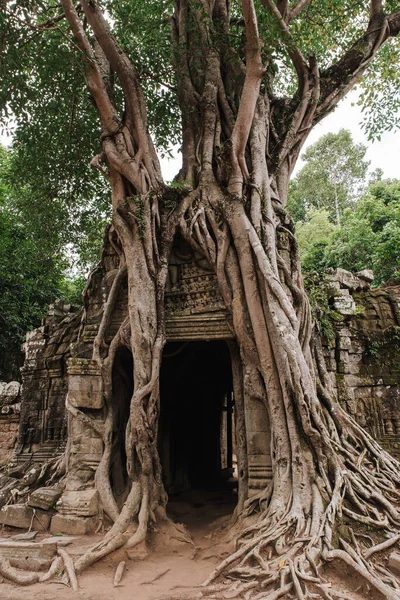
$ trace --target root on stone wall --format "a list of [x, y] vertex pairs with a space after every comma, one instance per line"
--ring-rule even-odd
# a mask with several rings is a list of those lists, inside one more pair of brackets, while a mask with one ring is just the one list
[[[312, 125], [333, 108], [344, 93], [354, 85], [387, 37], [398, 33], [399, 14], [384, 16], [381, 2], [371, 2], [371, 20], [362, 38], [335, 66], [335, 75], [320, 72], [315, 54], [305, 59], [290, 33], [290, 17], [301, 12], [309, 2], [288, 3], [263, 0], [262, 5], [281, 34], [280, 43], [298, 78], [298, 90], [289, 103], [285, 97], [280, 108], [272, 91], [259, 33], [254, 1], [242, 0], [244, 42], [240, 57], [228, 41], [231, 15], [226, 0], [177, 2], [172, 22], [177, 94], [182, 115], [183, 165], [175, 186], [166, 187], [148, 126], [146, 106], [138, 72], [112, 35], [98, 4], [92, 0], [61, 0], [66, 19], [86, 68], [87, 87], [101, 119], [102, 158], [112, 191], [113, 231], [119, 243], [112, 242], [121, 262], [107, 300], [92, 355], [102, 369], [105, 403], [103, 424], [66, 402], [69, 415], [92, 428], [103, 441], [104, 451], [95, 479], [103, 510], [114, 523], [103, 539], [72, 563], [63, 555], [70, 578], [122, 546], [132, 547], [144, 541], [151, 523], [166, 521], [166, 499], [157, 447], [160, 395], [159, 384], [161, 360], [166, 337], [165, 295], [169, 260], [174, 239], [185, 239], [214, 272], [237, 346], [232, 350], [235, 393], [238, 397], [237, 438], [242, 471], [234, 529], [237, 534], [237, 548], [214, 571], [200, 589], [202, 596], [259, 600], [324, 598], [330, 600], [347, 597], [323, 572], [330, 561], [343, 563], [384, 598], [400, 600], [399, 583], [376, 558], [377, 552], [386, 551], [398, 542], [400, 523], [399, 463], [389, 455], [340, 408], [332, 393], [304, 288], [294, 227], [285, 210], [290, 174]], [[125, 435], [127, 498], [121, 509], [117, 506], [109, 477], [116, 401], [111, 379], [116, 353], [124, 345], [133, 355], [133, 389]], [[247, 499], [245, 396], [257, 397], [267, 409], [271, 430], [272, 483], [255, 499]], [[108, 348], [105, 341], [121, 284], [127, 278], [127, 317]], [[368, 548], [357, 535], [357, 527], [370, 527], [376, 538]], [[119, 114], [112, 89], [116, 79], [124, 102], [123, 116]], [[198, 55], [199, 41], [219, 39], [218, 44], [203, 45], [199, 63], [188, 58]], [[38, 474], [26, 473], [26, 489], [33, 485], [28, 478]], [[0, 567], [12, 574], [6, 561]]]

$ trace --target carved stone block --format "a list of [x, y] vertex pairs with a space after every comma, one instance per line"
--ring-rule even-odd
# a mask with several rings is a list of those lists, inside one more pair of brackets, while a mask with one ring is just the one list
[[28, 506], [39, 508], [43, 510], [48, 510], [54, 506], [62, 494], [62, 490], [58, 488], [53, 489], [49, 488], [39, 488], [32, 493], [28, 501]]
[[3, 557], [9, 560], [11, 566], [13, 566], [28, 570], [42, 571], [46, 570], [50, 567], [52, 560], [56, 554], [57, 548], [56, 539], [51, 543], [23, 542], [17, 541], [6, 540], [0, 542], [0, 552]]
[[103, 391], [103, 382], [100, 369], [96, 361], [88, 359], [69, 359], [68, 364], [68, 400], [74, 407], [79, 408], [98, 409], [102, 408], [104, 404]]
[[50, 532], [54, 534], [61, 533], [74, 536], [77, 535], [86, 535], [95, 532], [98, 525], [98, 516], [86, 517], [56, 514], [51, 521]]
[[0, 511], [0, 523], [17, 528], [28, 529], [30, 528], [36, 531], [44, 531], [48, 529], [50, 523], [51, 515], [43, 511], [36, 509], [34, 510], [30, 507], [20, 504], [16, 504], [14, 505], [4, 506]]
[[71, 515], [81, 517], [87, 517], [99, 514], [98, 513], [98, 495], [97, 490], [93, 489], [88, 490], [74, 491], [65, 491], [61, 498], [57, 503], [57, 510], [64, 515]]

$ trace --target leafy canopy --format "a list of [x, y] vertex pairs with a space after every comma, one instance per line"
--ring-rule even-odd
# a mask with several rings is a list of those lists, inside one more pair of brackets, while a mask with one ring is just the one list
[[296, 220], [305, 220], [308, 209], [325, 209], [331, 220], [339, 223], [344, 210], [352, 205], [365, 189], [365, 180], [369, 163], [364, 160], [367, 148], [362, 144], [355, 144], [349, 131], [341, 128], [338, 133], [329, 133], [323, 136], [316, 142], [307, 148], [302, 157], [305, 162], [304, 166], [291, 183], [289, 191], [288, 209]]
[[61, 293], [62, 274], [66, 265], [61, 256], [55, 251], [53, 238], [44, 230], [36, 230], [36, 224], [28, 219], [19, 206], [19, 195], [10, 185], [8, 179], [10, 171], [10, 154], [0, 147], [0, 379], [9, 379], [18, 377], [18, 367], [20, 363], [20, 349], [26, 331], [40, 325], [40, 320], [49, 302]]
[[368, 268], [374, 271], [375, 278], [374, 285], [379, 285], [393, 279], [400, 279], [400, 180], [388, 180], [376, 182], [370, 185], [365, 195], [356, 203], [355, 207], [344, 212], [340, 228], [331, 223], [325, 210], [315, 210], [311, 212], [309, 220], [296, 224], [304, 271], [322, 272], [326, 267], [340, 267], [355, 272]]
[[[57, 197], [69, 207], [86, 203], [88, 198], [104, 198], [104, 183], [89, 165], [91, 159], [99, 150], [97, 117], [86, 88], [83, 62], [58, 3], [53, 0], [6, 0], [0, 6], [1, 52], [0, 75], [0, 115], [5, 127], [14, 122], [15, 147], [19, 157], [21, 183], [33, 184], [40, 195], [50, 201]], [[135, 65], [147, 100], [150, 128], [158, 148], [167, 154], [180, 138], [180, 115], [177, 102], [175, 73], [172, 62], [171, 19], [174, 4], [173, 0], [112, 0], [103, 4], [117, 41]], [[293, 42], [306, 57], [311, 53], [315, 55], [322, 71], [338, 60], [365, 31], [369, 18], [369, 3], [349, 0], [322, 0], [312, 3], [291, 22]], [[369, 132], [374, 135], [385, 126], [384, 118], [389, 118], [390, 126], [397, 124], [394, 108], [399, 104], [399, 70], [393, 67], [400, 60], [399, 40], [389, 39], [361, 81], [362, 98], [367, 110]], [[289, 49], [275, 20], [260, 2], [256, 2], [264, 55], [272, 59], [264, 85], [270, 85], [274, 96], [294, 94], [297, 78], [289, 53]], [[231, 5], [231, 26], [229, 34], [217, 33], [214, 39], [200, 40], [196, 55], [187, 57], [191, 64], [198, 64], [201, 78], [202, 45], [232, 46], [243, 58], [245, 42], [239, 0], [232, 0]], [[116, 80], [115, 85], [115, 103], [123, 114], [122, 97]], [[389, 14], [397, 8], [397, 1], [387, 0], [383, 9]], [[188, 22], [189, 31], [194, 35], [195, 24]], [[391, 94], [384, 91], [389, 85]]]

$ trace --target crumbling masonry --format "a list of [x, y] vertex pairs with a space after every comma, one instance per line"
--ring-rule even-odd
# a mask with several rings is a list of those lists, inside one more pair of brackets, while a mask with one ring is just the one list
[[[103, 259], [91, 274], [84, 296], [84, 309], [76, 309], [62, 302], [52, 305], [41, 327], [27, 334], [22, 392], [9, 386], [0, 387], [0, 447], [4, 460], [13, 456], [13, 465], [41, 463], [64, 452], [68, 439], [68, 466], [64, 490], [42, 488], [32, 493], [27, 505], [4, 506], [0, 511], [0, 522], [16, 526], [29, 526], [33, 507], [41, 514], [41, 521], [54, 531], [78, 534], [93, 531], [98, 525], [100, 510], [94, 475], [104, 449], [100, 434], [75, 415], [88, 415], [101, 424], [104, 418], [103, 381], [98, 363], [92, 359], [93, 344], [112, 282], [117, 273], [118, 259], [110, 245], [104, 252]], [[228, 318], [216, 285], [215, 277], [202, 259], [180, 241], [175, 246], [170, 260], [169, 281], [166, 297], [167, 339], [161, 375], [161, 404], [159, 446], [165, 485], [170, 493], [205, 484], [223, 473], [231, 474], [234, 466], [234, 431], [231, 356], [235, 344]], [[341, 404], [387, 449], [400, 456], [400, 285], [371, 290], [372, 273], [365, 271], [355, 276], [342, 269], [330, 275], [327, 283], [334, 320], [334, 336], [325, 341], [324, 349], [328, 367]], [[249, 493], [264, 487], [271, 475], [270, 447], [268, 416], [264, 405], [247, 390], [245, 397]], [[120, 457], [133, 387], [132, 356], [128, 350], [117, 355], [113, 376], [113, 396], [118, 412], [117, 429], [114, 433], [115, 444], [120, 446], [112, 465], [113, 491], [118, 502], [123, 504], [126, 474]], [[127, 288], [122, 285], [114, 311], [114, 317], [106, 335], [106, 342], [110, 342], [126, 316]], [[0, 475], [0, 506], [6, 503], [13, 485], [12, 478]], [[66, 398], [73, 411], [66, 411]]]

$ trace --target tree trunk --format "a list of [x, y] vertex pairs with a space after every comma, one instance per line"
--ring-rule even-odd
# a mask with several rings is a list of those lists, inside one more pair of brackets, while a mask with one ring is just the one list
[[[104, 509], [115, 522], [103, 541], [75, 562], [77, 572], [123, 544], [133, 546], [145, 538], [150, 521], [165, 519], [166, 494], [163, 488], [157, 446], [160, 363], [165, 340], [164, 296], [172, 241], [179, 235], [206, 259], [216, 274], [220, 292], [230, 316], [240, 355], [235, 357], [234, 378], [235, 393], [241, 394], [245, 384], [259, 391], [267, 409], [271, 428], [272, 483], [257, 499], [260, 509], [252, 525], [243, 527], [240, 548], [225, 560], [208, 579], [207, 585], [226, 575], [241, 582], [256, 581], [251, 598], [279, 598], [290, 592], [302, 600], [312, 591], [331, 600], [338, 595], [326, 589], [319, 570], [321, 562], [340, 559], [348, 564], [388, 599], [400, 597], [389, 581], [362, 553], [359, 546], [334, 537], [335, 523], [343, 516], [350, 523], [364, 523], [390, 535], [400, 526], [400, 514], [397, 509], [399, 476], [398, 463], [345, 413], [332, 396], [301, 275], [299, 253], [292, 222], [285, 209], [289, 177], [314, 118], [320, 96], [318, 68], [312, 58], [305, 68], [295, 50], [289, 49], [299, 73], [303, 68], [302, 91], [285, 132], [279, 111], [262, 82], [267, 70], [263, 65], [254, 6], [250, 0], [242, 0], [246, 45], [244, 58], [226, 44], [230, 17], [225, 0], [177, 1], [172, 24], [183, 131], [183, 164], [178, 183], [172, 190], [163, 184], [158, 161], [148, 132], [145, 106], [136, 74], [127, 57], [118, 48], [95, 2], [81, 0], [81, 7], [97, 41], [93, 50], [71, 0], [62, 2], [76, 41], [87, 57], [88, 86], [100, 114], [102, 153], [95, 163], [104, 163], [112, 187], [113, 223], [120, 260], [121, 276], [116, 278], [116, 287], [126, 272], [128, 284], [128, 317], [107, 350], [102, 339], [112, 313], [112, 296], [104, 313], [93, 355], [102, 366], [106, 385], [107, 420], [102, 431], [105, 450], [96, 478]], [[126, 435], [127, 472], [132, 486], [121, 512], [115, 504], [108, 476], [113, 418], [111, 373], [116, 352], [120, 346], [128, 346], [133, 354], [134, 386]], [[120, 120], [106, 83], [109, 67], [118, 75], [125, 98], [125, 115]], [[245, 477], [239, 487], [239, 518], [245, 520], [254, 507], [248, 498]], [[130, 538], [126, 532], [131, 521], [137, 522], [136, 532]], [[283, 245], [290, 248], [289, 258], [280, 252]], [[276, 17], [275, 3], [265, 0]], [[245, 370], [249, 374], [246, 383], [241, 378]]]

